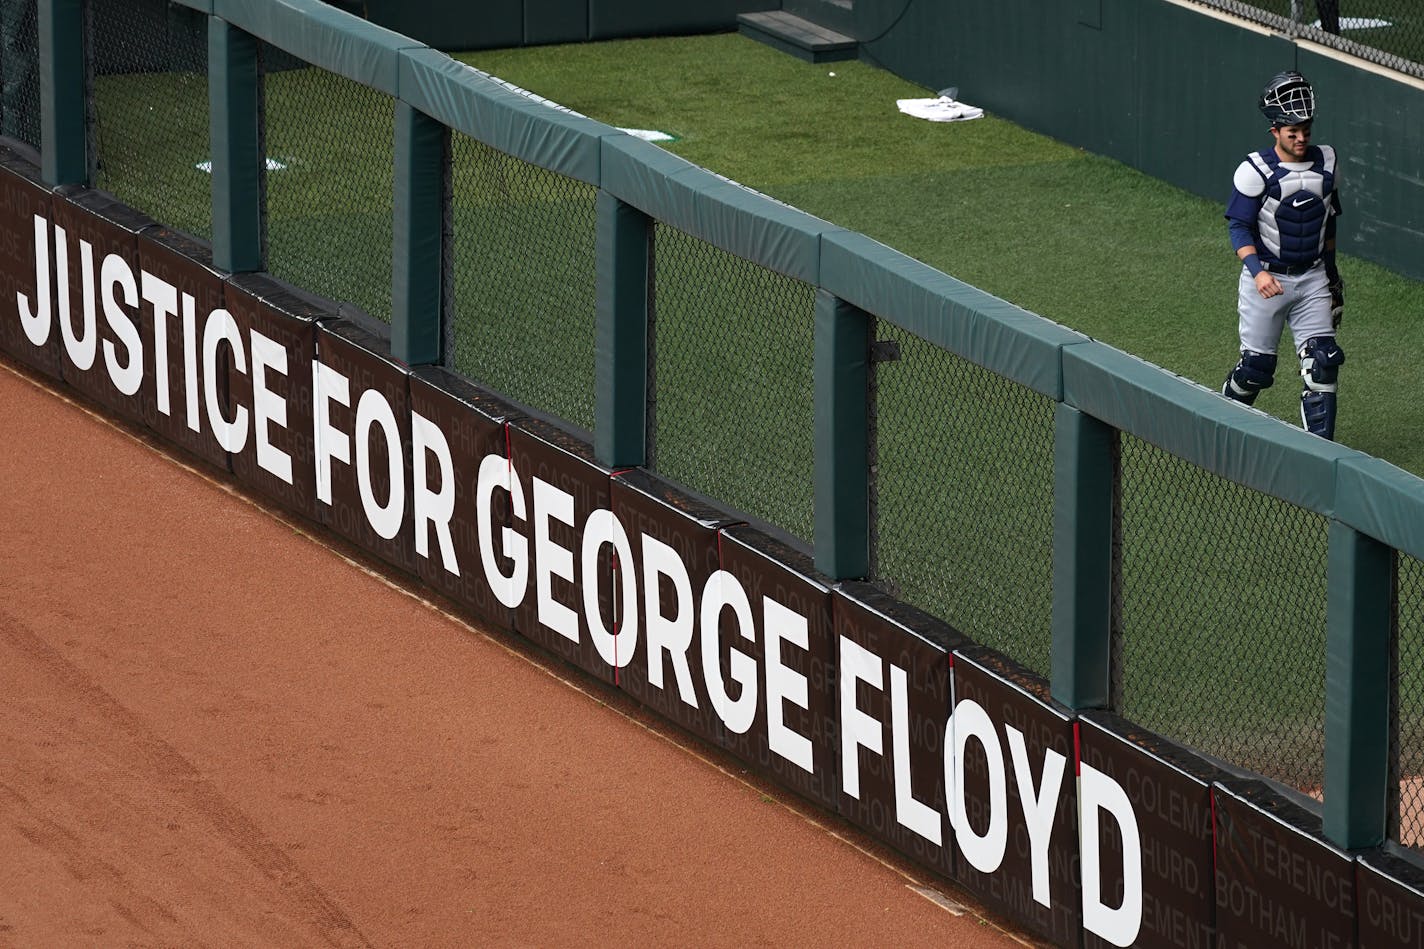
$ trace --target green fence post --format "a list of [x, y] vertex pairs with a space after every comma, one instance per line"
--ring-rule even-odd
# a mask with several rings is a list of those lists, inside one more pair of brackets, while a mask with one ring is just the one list
[[49, 185], [88, 184], [87, 108], [85, 97], [84, 11], [82, 0], [39, 0], [36, 10], [39, 52], [41, 119], [41, 175]]
[[1112, 560], [1115, 429], [1064, 403], [1056, 404], [1055, 449], [1051, 689], [1054, 699], [1074, 709], [1105, 708], [1111, 704]]
[[257, 39], [213, 15], [209, 20], [209, 92], [211, 164], [211, 205], [214, 265], [233, 274], [263, 270], [262, 229], [262, 185], [263, 165]]
[[1374, 846], [1385, 840], [1390, 772], [1389, 749], [1391, 675], [1393, 556], [1391, 548], [1332, 519], [1329, 537], [1328, 574], [1324, 805], [1323, 831], [1328, 839], [1345, 850]]
[[814, 499], [815, 521], [814, 553], [816, 569], [834, 579], [866, 578], [870, 569], [869, 375], [873, 320], [867, 313], [822, 289], [817, 289], [814, 316], [814, 410], [815, 442]]
[[648, 358], [649, 255], [652, 221], [646, 214], [600, 189], [596, 199], [596, 239], [595, 454], [600, 463], [613, 468], [640, 466], [647, 462]]
[[442, 287], [444, 268], [445, 143], [447, 131], [442, 124], [398, 99], [395, 118], [393, 220], [392, 315], [392, 355], [409, 365], [441, 363], [443, 334]]

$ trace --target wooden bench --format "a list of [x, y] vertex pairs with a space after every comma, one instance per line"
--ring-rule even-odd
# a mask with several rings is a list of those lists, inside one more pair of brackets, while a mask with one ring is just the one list
[[745, 35], [809, 62], [818, 63], [856, 59], [858, 42], [854, 38], [819, 25], [783, 10], [738, 14], [739, 33]]

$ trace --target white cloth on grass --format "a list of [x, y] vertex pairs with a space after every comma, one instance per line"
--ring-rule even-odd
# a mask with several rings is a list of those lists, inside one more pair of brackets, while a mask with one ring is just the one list
[[918, 118], [939, 122], [963, 121], [982, 117], [985, 112], [982, 108], [971, 106], [946, 96], [930, 98], [897, 100], [897, 106], [900, 112]]

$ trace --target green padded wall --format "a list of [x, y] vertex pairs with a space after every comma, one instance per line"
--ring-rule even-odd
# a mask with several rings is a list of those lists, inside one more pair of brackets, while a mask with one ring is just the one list
[[482, 0], [478, 3], [424, 3], [405, 0], [365, 0], [367, 17], [374, 22], [440, 49], [449, 50], [483, 49], [521, 46], [524, 42], [524, 0]]
[[[1295, 67], [1294, 46], [1283, 38], [1208, 15], [1199, 10], [1154, 0], [1110, 0], [1104, 15], [1106, 21], [1129, 3], [1141, 10], [1136, 29], [1119, 31], [1118, 54], [1129, 58], [1137, 51], [1138, 112], [1142, 117], [1135, 156], [1123, 160], [1151, 175], [1226, 205], [1232, 173], [1247, 152], [1268, 146], [1272, 142], [1256, 104], [1261, 89], [1272, 74]], [[1230, 252], [1222, 223], [1223, 253]]]
[[600, 180], [601, 137], [632, 138], [625, 133], [586, 118], [547, 107], [492, 80], [486, 73], [468, 67], [433, 49], [420, 48], [403, 51], [400, 66], [401, 98], [417, 109], [451, 127], [511, 155], [544, 168], [597, 186]]
[[1325, 51], [1302, 50], [1297, 64], [1317, 88], [1319, 120], [1316, 140], [1337, 146], [1345, 169], [1342, 184], [1345, 215], [1340, 222], [1341, 249], [1363, 256], [1418, 279], [1424, 279], [1424, 119], [1424, 82], [1358, 69]]
[[1127, 431], [1219, 476], [1327, 516], [1335, 514], [1337, 463], [1362, 457], [1356, 450], [1319, 438], [1252, 409], [1222, 398], [1218, 393], [1097, 341], [1064, 348], [1062, 360], [1064, 401], [1114, 427]]
[[778, 8], [779, 2], [765, 0], [697, 0], [693, 2], [669, 2], [665, 0], [588, 0], [589, 38], [597, 40], [622, 37], [691, 34], [735, 30], [737, 14]]
[[588, 36], [588, 0], [524, 0], [524, 45], [533, 45], [584, 41]]
[[410, 38], [348, 14], [318, 0], [285, 0], [280, 5], [259, 0], [214, 0], [214, 14], [246, 32], [275, 45], [310, 63], [391, 95], [399, 95], [398, 80], [401, 50], [421, 48], [422, 44]]
[[[778, 6], [786, 11], [826, 27], [848, 35], [869, 35], [859, 33], [855, 5], [834, 2], [834, 0], [786, 0]], [[760, 9], [775, 9], [778, 5], [774, 3], [769, 3]]]

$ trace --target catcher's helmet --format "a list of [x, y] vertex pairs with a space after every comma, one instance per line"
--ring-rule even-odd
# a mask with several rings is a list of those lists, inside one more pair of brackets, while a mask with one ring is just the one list
[[1300, 72], [1288, 71], [1277, 74], [1271, 78], [1262, 93], [1259, 102], [1259, 108], [1274, 128], [1307, 123], [1313, 120], [1315, 111], [1315, 101], [1312, 86]]

